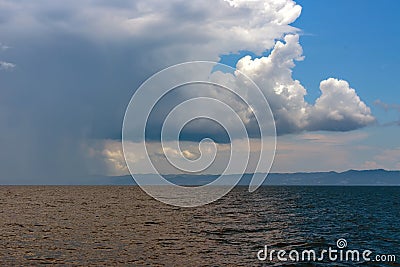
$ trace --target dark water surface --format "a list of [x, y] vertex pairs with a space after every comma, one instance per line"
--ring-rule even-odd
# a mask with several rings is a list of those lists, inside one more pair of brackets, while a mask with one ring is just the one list
[[[253, 193], [248, 193], [246, 187], [239, 187], [217, 202], [197, 208], [181, 208], [168, 206], [152, 199], [137, 187], [123, 186], [0, 186], [0, 266], [42, 264], [91, 265], [173, 266], [266, 266], [274, 263], [258, 261], [256, 253], [266, 245], [274, 249], [313, 249], [320, 250], [336, 246], [336, 239], [343, 238], [347, 239], [349, 249], [370, 249], [376, 254], [395, 254], [398, 262], [386, 266], [399, 266], [400, 250], [400, 187], [264, 187]], [[350, 266], [356, 264], [349, 262], [334, 262], [331, 266]], [[313, 266], [309, 263], [296, 265]], [[378, 266], [375, 262], [367, 266]], [[284, 264], [275, 261], [276, 266]], [[361, 267], [367, 263], [358, 263]]]

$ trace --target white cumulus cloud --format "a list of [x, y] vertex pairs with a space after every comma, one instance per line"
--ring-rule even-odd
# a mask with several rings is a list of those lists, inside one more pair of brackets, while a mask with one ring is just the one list
[[330, 78], [320, 83], [321, 96], [317, 99], [315, 104], [312, 108], [310, 114], [310, 119], [308, 128], [312, 130], [337, 130], [344, 131], [356, 129], [367, 125], [375, 121], [375, 118], [372, 116], [370, 108], [362, 101], [353, 88], [352, 89], [347, 81]]
[[314, 105], [307, 103], [303, 97], [308, 93], [299, 81], [292, 78], [292, 70], [295, 65], [295, 61], [303, 60], [302, 52], [302, 48], [299, 42], [299, 36], [296, 34], [285, 35], [284, 42], [278, 41], [269, 55], [264, 57], [252, 59], [250, 56], [246, 56], [237, 62], [237, 69], [253, 79], [263, 91], [269, 101], [272, 110], [275, 117], [278, 133], [282, 134], [307, 130], [311, 130], [346, 131], [356, 129], [367, 125], [371, 123], [375, 120], [369, 108], [360, 98], [355, 91], [350, 87], [348, 82], [332, 78], [325, 80], [320, 83], [321, 96], [316, 101]]

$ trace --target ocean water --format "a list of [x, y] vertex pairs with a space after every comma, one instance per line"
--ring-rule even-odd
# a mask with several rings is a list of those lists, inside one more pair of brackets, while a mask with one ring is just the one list
[[[336, 239], [345, 238], [349, 249], [369, 249], [375, 254], [392, 254], [397, 256], [397, 262], [384, 264], [371, 263], [367, 266], [400, 266], [400, 187], [307, 187], [293, 186], [263, 187], [253, 193], [247, 192], [247, 187], [238, 187], [219, 201], [197, 208], [182, 208], [169, 206], [152, 199], [137, 187], [131, 186], [0, 186], [0, 266], [53, 264], [72, 265], [189, 266], [267, 266], [271, 265], [312, 266], [353, 266], [354, 262], [301, 263], [257, 260], [257, 252], [266, 245], [274, 249], [295, 250], [310, 249], [320, 250], [336, 246]], [[358, 262], [358, 266], [366, 266], [366, 262]]]

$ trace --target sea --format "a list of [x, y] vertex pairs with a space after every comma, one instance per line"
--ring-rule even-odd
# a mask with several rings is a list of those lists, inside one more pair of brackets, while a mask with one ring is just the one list
[[[0, 186], [0, 266], [57, 265], [80, 266], [268, 266], [400, 266], [400, 187], [316, 186], [263, 186], [251, 194], [246, 186], [238, 186], [217, 202], [194, 208], [186, 208], [170, 206], [153, 199], [136, 186]], [[338, 240], [341, 240], [341, 250], [371, 251], [368, 261], [361, 259], [357, 261], [342, 259], [332, 260], [326, 257], [320, 260], [288, 258], [289, 253], [294, 250], [301, 254], [305, 250], [315, 250], [318, 256], [322, 250], [335, 249], [340, 252]], [[396, 256], [395, 261], [376, 261], [375, 255]], [[271, 250], [287, 252], [279, 260], [276, 251], [272, 258], [263, 258]]]

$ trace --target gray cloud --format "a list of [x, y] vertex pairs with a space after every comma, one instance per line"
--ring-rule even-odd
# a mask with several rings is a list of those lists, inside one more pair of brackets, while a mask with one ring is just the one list
[[99, 140], [120, 138], [123, 114], [133, 92], [149, 76], [167, 66], [189, 60], [218, 60], [218, 55], [245, 49], [260, 52], [273, 46], [275, 39], [298, 30], [288, 25], [298, 17], [301, 8], [289, 0], [281, 5], [274, 6], [267, 10], [249, 7], [244, 4], [234, 7], [226, 1], [104, 1], [56, 2], [45, 1], [3, 1], [0, 13], [0, 34], [2, 41], [14, 49], [7, 50], [7, 60], [18, 66], [18, 71], [2, 74], [0, 126], [2, 124], [0, 163], [1, 177], [18, 178], [34, 177], [47, 178], [86, 175], [95, 170], [104, 170], [103, 162], [87, 160], [88, 146], [96, 146]]

